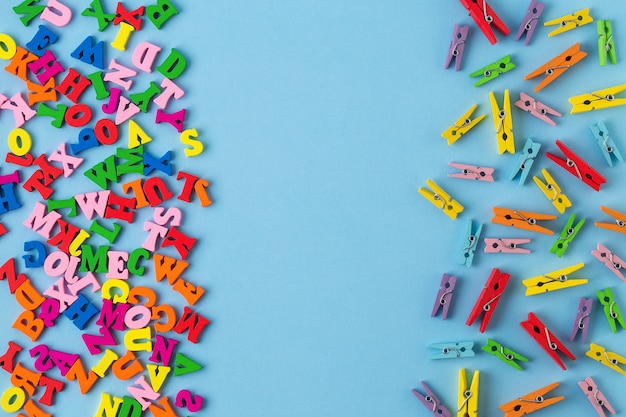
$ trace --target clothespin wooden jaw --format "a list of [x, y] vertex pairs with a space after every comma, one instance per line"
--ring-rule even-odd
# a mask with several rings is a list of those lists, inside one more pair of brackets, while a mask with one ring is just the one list
[[606, 318], [613, 333], [617, 333], [617, 327], [616, 323], [620, 324], [623, 329], [626, 329], [626, 321], [622, 315], [619, 307], [617, 304], [611, 289], [608, 287], [603, 290], [596, 291], [596, 294], [600, 302], [603, 307], [603, 311]]
[[622, 280], [626, 282], [626, 278], [624, 274], [620, 271], [626, 267], [626, 262], [610, 250], [600, 243], [598, 243], [597, 248], [592, 251], [592, 255], [606, 266], [610, 270]]
[[510, 181], [519, 176], [519, 185], [523, 185], [525, 182], [536, 157], [539, 153], [541, 146], [541, 144], [537, 142], [533, 142], [532, 139], [528, 138], [525, 143], [524, 147], [513, 168], [509, 177]]
[[482, 350], [496, 357], [508, 365], [513, 367], [519, 370], [523, 369], [520, 364], [515, 361], [528, 362], [527, 358], [512, 350], [503, 346], [499, 343], [492, 339], [488, 339], [487, 344], [482, 346]]
[[586, 356], [590, 357], [590, 358], [600, 362], [604, 365], [617, 372], [623, 375], [626, 375], [626, 370], [619, 365], [626, 365], [626, 357], [613, 352], [608, 351], [603, 347], [597, 344], [591, 343], [589, 349], [586, 353]]
[[528, 243], [532, 240], [524, 238], [484, 238], [485, 248], [484, 252], [489, 253], [508, 253], [527, 254], [531, 252], [529, 249], [523, 248], [519, 246], [526, 243]]
[[458, 215], [463, 211], [464, 207], [455, 200], [451, 199], [450, 195], [448, 194], [432, 180], [427, 179], [426, 183], [432, 189], [430, 190], [423, 187], [419, 188], [418, 192], [433, 204], [440, 209], [449, 217], [453, 219], [456, 219]]
[[479, 380], [480, 372], [477, 370], [474, 371], [471, 382], [468, 387], [465, 368], [460, 368], [459, 373], [458, 400], [458, 416], [477, 417], [478, 407], [478, 400]]
[[471, 117], [472, 113], [476, 110], [477, 106], [475, 103], [469, 110], [465, 113], [451, 126], [444, 131], [441, 136], [447, 140], [448, 145], [452, 145], [454, 143], [486, 117], [485, 114], [480, 115], [473, 119]]
[[554, 383], [527, 394], [507, 403], [504, 404], [499, 407], [504, 413], [504, 417], [519, 417], [549, 406], [561, 401], [566, 397], [560, 396], [549, 398], [545, 398], [546, 394], [558, 386], [559, 382], [554, 382]]
[[476, 355], [473, 349], [474, 342], [444, 342], [442, 343], [432, 343], [428, 345], [429, 348], [435, 351], [429, 355], [429, 359], [452, 359], [466, 357], [472, 357]]
[[457, 277], [446, 274], [443, 274], [442, 279], [440, 284], [440, 288], [437, 294], [436, 298], [431, 315], [432, 318], [438, 313], [441, 308], [442, 311], [442, 319], [445, 320], [446, 318], [452, 301], [453, 293], [456, 283]]
[[482, 229], [482, 224], [478, 223], [475, 228], [471, 219], [468, 222], [462, 237], [461, 246], [457, 259], [457, 263], [470, 267], [473, 261], [475, 250], [476, 250]]
[[510, 274], [502, 272], [497, 268], [493, 268], [491, 273], [485, 284], [485, 286], [479, 295], [475, 304], [466, 322], [466, 325], [471, 326], [482, 313], [483, 315], [479, 329], [482, 334], [487, 327], [489, 322], [508, 283], [510, 276]]
[[572, 106], [571, 112], [572, 114], [614, 107], [624, 105], [626, 105], [626, 98], [616, 96], [626, 90], [626, 84], [622, 84], [620, 85], [576, 96], [570, 97], [568, 100]]
[[601, 210], [603, 211], [615, 219], [614, 223], [595, 222], [595, 226], [616, 232], [626, 234], [626, 213], [623, 213], [605, 206], [600, 206]]
[[452, 60], [455, 59], [455, 70], [458, 71], [460, 70], [464, 49], [468, 34], [469, 30], [469, 26], [462, 26], [455, 23], [453, 31], [452, 38], [448, 51], [444, 68], [448, 68], [450, 65]]
[[570, 335], [570, 342], [573, 342], [576, 336], [580, 332], [582, 332], [582, 342], [586, 343], [587, 336], [589, 323], [593, 304], [593, 299], [589, 298], [581, 297], [579, 303], [576, 316], [575, 315], [574, 321]]
[[588, 283], [588, 279], [569, 279], [569, 275], [583, 268], [585, 263], [580, 263], [575, 265], [523, 280], [522, 283], [527, 289], [525, 295], [529, 296], [551, 291], [559, 290]]
[[539, 319], [535, 314], [529, 311], [527, 321], [521, 322], [520, 324], [526, 331], [555, 362], [564, 370], [566, 370], [566, 368], [558, 354], [559, 350], [568, 358], [574, 361], [576, 358], [567, 348]]
[[620, 162], [625, 161], [619, 149], [610, 134], [604, 122], [601, 121], [597, 123], [589, 126], [605, 159], [609, 167], [613, 167], [613, 161], [614, 159]]
[[533, 212], [497, 207], [493, 207], [494, 216], [491, 221], [494, 223], [513, 227], [540, 233], [552, 235], [554, 232], [538, 224], [538, 221], [545, 220], [552, 220], [556, 219], [556, 216]]
[[599, 389], [597, 385], [593, 379], [589, 376], [582, 381], [578, 381], [578, 385], [600, 417], [605, 417], [604, 407], [612, 414], [615, 416], [616, 412], [604, 395]]
[[426, 392], [426, 395], [421, 394], [417, 389], [412, 389], [412, 392], [416, 398], [418, 398], [423, 405], [432, 412], [433, 416], [442, 417], [452, 417], [450, 411], [443, 405], [439, 399], [427, 385], [424, 381], [421, 381], [421, 385]]
[[586, 220], [583, 218], [574, 226], [574, 222], [576, 215], [572, 214], [564, 227], [561, 232], [558, 238], [553, 245], [550, 251], [551, 253], [555, 253], [558, 257], [562, 257], [565, 252], [582, 227]]
[[528, 45], [532, 37], [538, 23], [538, 21], [544, 9], [545, 4], [536, 0], [531, 0], [527, 13], [521, 23], [515, 38], [516, 41], [520, 39], [523, 34], [526, 32], [525, 45]]
[[482, 68], [470, 73], [470, 78], [474, 78], [480, 76], [483, 78], [478, 79], [474, 85], [476, 87], [484, 84], [496, 78], [502, 74], [506, 73], [510, 71], [517, 66], [511, 61], [511, 56], [507, 55], [490, 64], [489, 64]]
[[548, 106], [536, 100], [532, 97], [520, 91], [520, 99], [513, 104], [517, 107], [527, 112], [533, 116], [551, 125], [552, 126], [556, 126], [556, 122], [549, 118], [548, 115], [553, 115], [558, 117], [562, 116], [562, 114]]
[[547, 157], [571, 174], [577, 177], [584, 183], [596, 191], [600, 191], [600, 187], [607, 181], [599, 172], [594, 169], [564, 144], [564, 143], [557, 139], [555, 143], [565, 156], [565, 160], [549, 152], [545, 152]]
[[532, 176], [535, 183], [543, 193], [550, 201], [560, 214], [563, 214], [567, 208], [572, 206], [572, 204], [568, 197], [562, 192], [560, 187], [550, 174], [548, 170], [544, 168], [541, 171], [545, 179], [545, 183], [537, 176]]
[[610, 64], [616, 64], [616, 57], [611, 20], [598, 20], [597, 23], [598, 42], [599, 62], [601, 66], [605, 66], [608, 57]]
[[548, 21], [544, 22], [544, 26], [552, 26], [557, 25], [558, 27], [549, 33], [548, 36], [551, 37], [565, 32], [584, 25], [593, 22], [593, 18], [589, 15], [589, 8], [586, 8], [573, 13], [569, 15], [565, 15]]
[[550, 60], [524, 77], [525, 81], [536, 77], [540, 75], [545, 75], [544, 79], [535, 87], [534, 92], [538, 92], [556, 79], [577, 63], [587, 56], [586, 52], [580, 50], [580, 43], [576, 43], [556, 57]]
[[481, 1], [469, 0], [460, 0], [461, 4], [464, 6], [479, 28], [492, 45], [497, 42], [492, 26], [501, 33], [506, 36], [510, 33], [509, 29], [485, 0]]
[[489, 92], [489, 98], [494, 122], [494, 126], [496, 133], [498, 149], [499, 154], [502, 154], [506, 152], [513, 154], [515, 153], [515, 146], [512, 121], [511, 106], [510, 104], [509, 89], [504, 89], [503, 105], [501, 110], [493, 92]]

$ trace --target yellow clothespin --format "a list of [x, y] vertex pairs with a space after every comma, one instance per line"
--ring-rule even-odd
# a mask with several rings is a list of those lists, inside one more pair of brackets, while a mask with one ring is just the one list
[[489, 92], [490, 103], [497, 137], [498, 150], [499, 154], [503, 154], [504, 152], [515, 153], [515, 148], [514, 137], [512, 127], [511, 107], [510, 104], [509, 91], [507, 88], [504, 92], [503, 105], [502, 109], [500, 109], [493, 92]]
[[427, 179], [426, 183], [433, 191], [429, 190], [423, 187], [419, 188], [418, 192], [427, 199], [435, 206], [443, 210], [443, 212], [451, 218], [454, 219], [462, 212], [464, 208], [461, 204], [454, 200], [442, 189], [434, 181]]
[[474, 119], [469, 118], [478, 106], [475, 104], [465, 113], [451, 126], [444, 131], [441, 136], [447, 140], [448, 145], [451, 145], [459, 139], [466, 133], [480, 122], [486, 115], [482, 114]]
[[537, 176], [533, 176], [533, 180], [539, 188], [550, 201], [560, 214], [564, 213], [566, 208], [573, 206], [567, 196], [563, 193], [558, 185], [549, 173], [545, 168], [541, 171], [546, 181], [546, 184]]
[[588, 283], [588, 279], [569, 279], [568, 275], [584, 267], [584, 263], [580, 263], [575, 265], [523, 280], [522, 283], [527, 289], [525, 295], [527, 296], [534, 295], [550, 291], [553, 291], [575, 286], [582, 285]]
[[616, 95], [626, 90], [626, 84], [622, 84], [620, 85], [576, 96], [571, 97], [568, 99], [572, 107], [571, 112], [572, 114], [614, 107], [624, 105], [626, 105], [626, 98], [616, 97]]
[[458, 407], [458, 412], [457, 416], [464, 417], [477, 417], [478, 406], [479, 370], [475, 370], [472, 379], [469, 389], [468, 388], [465, 369], [461, 368], [459, 372]]
[[589, 15], [589, 8], [586, 8], [573, 13], [569, 15], [565, 15], [548, 21], [544, 22], [544, 26], [551, 26], [558, 25], [559, 27], [548, 34], [549, 37], [560, 34], [580, 26], [593, 22], [593, 18]]
[[626, 358], [616, 353], [607, 351], [604, 347], [593, 343], [591, 343], [589, 349], [586, 353], [587, 356], [595, 360], [600, 362], [604, 365], [617, 372], [623, 375], [626, 375], [626, 370], [619, 366], [626, 364]]

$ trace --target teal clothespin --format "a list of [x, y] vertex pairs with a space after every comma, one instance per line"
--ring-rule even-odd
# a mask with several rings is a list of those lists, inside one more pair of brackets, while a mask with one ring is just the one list
[[599, 61], [601, 66], [606, 66], [607, 55], [611, 64], [616, 64], [616, 56], [613, 37], [611, 21], [609, 20], [597, 20], [598, 43]]
[[606, 317], [610, 327], [613, 333], [617, 333], [616, 322], [619, 323], [622, 328], [626, 330], [626, 323], [623, 316], [622, 316], [619, 308], [616, 303], [613, 295], [611, 290], [608, 286], [605, 290], [600, 290], [596, 291], [599, 300], [603, 307], [603, 311]]
[[524, 370], [516, 361], [526, 362], [530, 361], [527, 358], [517, 353], [512, 350], [502, 346], [501, 344], [496, 341], [492, 339], [488, 339], [487, 344], [482, 346], [482, 350], [496, 357], [504, 362], [509, 365], [519, 370]]
[[473, 221], [469, 219], [465, 228], [462, 240], [461, 249], [458, 254], [457, 261], [460, 264], [469, 267], [472, 265], [475, 249], [477, 248], [482, 228], [482, 223], [477, 223], [475, 228]]
[[601, 121], [596, 124], [590, 125], [590, 129], [595, 137], [600, 148], [606, 160], [609, 167], [613, 167], [613, 158], [622, 163], [624, 160], [619, 150], [609, 132], [604, 122]]
[[509, 176], [509, 180], [513, 180], [517, 178], [519, 180], [518, 184], [520, 185], [524, 184], [536, 157], [538, 156], [541, 145], [539, 142], [534, 142], [530, 137], [526, 141], [524, 146]]
[[573, 240], [585, 222], [586, 219], [581, 219], [574, 227], [574, 222], [576, 215], [572, 214], [564, 227], [561, 232], [559, 236], [553, 245], [550, 251], [551, 253], [555, 253], [558, 257], [562, 257], [569, 245]]
[[473, 349], [474, 342], [445, 342], [443, 343], [432, 343], [428, 345], [429, 348], [435, 351], [429, 355], [429, 359], [445, 359], [465, 357], [471, 357], [475, 356]]
[[515, 68], [515, 64], [511, 61], [511, 57], [512, 56], [508, 55], [470, 74], [470, 77], [475, 78], [473, 77], [482, 76], [473, 86], [477, 87], [497, 77], [501, 74], [505, 73]]

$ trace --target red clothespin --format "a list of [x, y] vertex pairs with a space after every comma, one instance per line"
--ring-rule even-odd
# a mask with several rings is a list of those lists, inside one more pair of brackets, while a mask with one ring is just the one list
[[579, 301], [578, 309], [574, 321], [570, 335], [570, 342], [573, 342], [576, 336], [580, 332], [582, 332], [582, 342], [586, 343], [591, 311], [592, 311], [593, 299], [589, 298], [581, 297]]
[[535, 87], [534, 91], [538, 92], [553, 81], [560, 76], [570, 68], [587, 56], [586, 52], [580, 50], [580, 43], [576, 43], [559, 55], [544, 64], [524, 77], [525, 81], [531, 79], [543, 74], [546, 77]]
[[605, 206], [600, 206], [601, 210], [608, 214], [616, 220], [611, 223], [599, 222], [595, 222], [596, 226], [616, 232], [626, 234], [626, 213], [622, 213], [616, 210], [614, 210]]
[[533, 116], [538, 118], [543, 121], [553, 126], [556, 126], [556, 122], [549, 118], [548, 115], [553, 115], [559, 117], [563, 115], [546, 105], [536, 100], [530, 96], [520, 91], [520, 99], [514, 103], [516, 107], [528, 112]]
[[522, 21], [515, 38], [516, 41], [520, 39], [523, 34], [526, 33], [525, 41], [525, 45], [528, 45], [532, 37], [545, 6], [545, 4], [536, 0], [531, 0], [531, 4], [530, 2], [527, 13]]
[[462, 26], [455, 23], [453, 31], [452, 38], [447, 55], [445, 64], [444, 68], [448, 68], [454, 58], [455, 60], [455, 70], [459, 72], [461, 64], [465, 45], [469, 30], [469, 26]]
[[564, 371], [566, 368], [557, 352], [561, 351], [565, 356], [572, 360], [576, 359], [575, 357], [565, 346], [532, 312], [528, 312], [528, 320], [520, 323], [521, 325], [528, 333], [548, 354]]
[[611, 405], [604, 395], [599, 389], [597, 385], [593, 379], [589, 376], [582, 381], [579, 381], [578, 384], [580, 388], [587, 398], [597, 413], [600, 417], [604, 417], [606, 416], [604, 408], [614, 416], [616, 412]]
[[448, 312], [452, 299], [457, 277], [446, 274], [443, 274], [439, 290], [437, 294], [434, 306], [432, 311], [431, 316], [432, 317], [436, 316], [440, 309], [442, 309], [442, 319], [445, 320], [447, 316]]
[[461, 4], [468, 10], [469, 14], [492, 45], [497, 42], [494, 32], [491, 25], [505, 36], [509, 34], [510, 30], [489, 5], [485, 0], [460, 0]]
[[549, 398], [544, 398], [545, 394], [552, 390], [559, 385], [558, 381], [554, 383], [527, 394], [507, 403], [504, 404], [499, 407], [504, 413], [504, 417], [520, 417], [551, 405], [561, 401], [566, 397], [560, 396]]
[[494, 268], [491, 273], [472, 310], [466, 322], [466, 325], [471, 326], [480, 315], [484, 313], [480, 326], [479, 331], [484, 332], [499, 301], [500, 297], [504, 291], [509, 280], [510, 274], [502, 272], [497, 268]]
[[602, 184], [606, 183], [606, 179], [598, 172], [589, 165], [562, 142], [557, 139], [556, 144], [563, 153], [566, 159], [563, 159], [549, 152], [546, 152], [546, 156], [554, 162], [595, 190], [599, 191]]

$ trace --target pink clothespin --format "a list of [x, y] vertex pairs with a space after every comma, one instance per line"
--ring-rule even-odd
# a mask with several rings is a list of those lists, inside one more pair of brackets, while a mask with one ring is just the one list
[[626, 281], [624, 274], [620, 271], [626, 267], [626, 262], [616, 255], [611, 252], [610, 250], [600, 243], [597, 244], [597, 249], [592, 250], [591, 254], [597, 259], [603, 263], [610, 270], [622, 280]]
[[570, 342], [573, 342], [577, 334], [582, 331], [582, 342], [586, 343], [588, 329], [593, 302], [592, 298], [581, 297], [579, 301], [578, 309], [570, 335]]
[[520, 99], [514, 103], [517, 107], [523, 110], [528, 112], [532, 115], [549, 124], [556, 127], [556, 122], [549, 118], [548, 115], [553, 115], [559, 117], [563, 115], [546, 105], [536, 100], [530, 96], [520, 91]]
[[434, 306], [432, 311], [431, 316], [432, 317], [436, 316], [440, 309], [442, 309], [442, 319], [445, 320], [451, 303], [456, 282], [457, 278], [456, 276], [452, 276], [447, 274], [443, 274], [439, 290], [437, 294]]
[[602, 392], [600, 391], [592, 377], [589, 376], [582, 381], [579, 381], [578, 384], [581, 389], [586, 396], [588, 400], [596, 411], [600, 417], [605, 417], [606, 415], [604, 411], [604, 408], [614, 415], [616, 414], [616, 412], [606, 398]]
[[485, 247], [484, 252], [487, 253], [506, 253], [527, 254], [531, 252], [529, 249], [519, 247], [519, 245], [529, 243], [532, 239], [524, 238], [484, 238]]
[[516, 41], [520, 39], [522, 35], [526, 32], [525, 45], [528, 45], [532, 37], [538, 23], [539, 18], [544, 10], [545, 4], [537, 1], [538, 0], [531, 0], [527, 13], [522, 21], [515, 38]]
[[461, 64], [464, 50], [465, 42], [467, 38], [469, 30], [469, 26], [461, 26], [455, 23], [454, 27], [452, 37], [447, 56], [444, 68], [448, 68], [450, 65], [453, 58], [456, 58], [455, 63], [455, 70], [459, 72]]
[[451, 162], [449, 166], [460, 169], [461, 172], [452, 174], [448, 174], [449, 177], [490, 182], [494, 182], [493, 173], [495, 168], [482, 167], [470, 165]]

